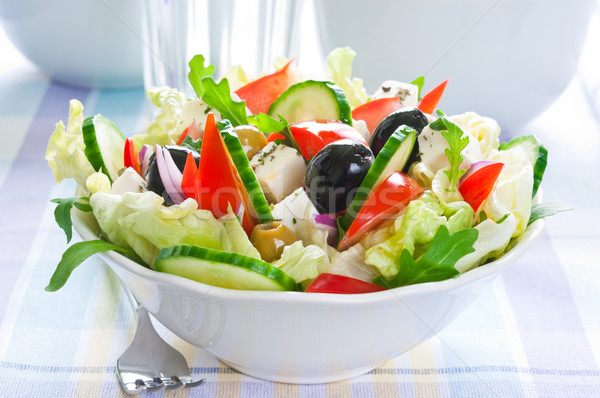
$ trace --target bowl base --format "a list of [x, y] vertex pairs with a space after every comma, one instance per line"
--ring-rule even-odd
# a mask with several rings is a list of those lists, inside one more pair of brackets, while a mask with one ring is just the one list
[[265, 380], [275, 382], [295, 384], [318, 384], [342, 381], [363, 375], [382, 365], [385, 361], [380, 362], [376, 364], [342, 371], [328, 372], [318, 375], [303, 375], [299, 372], [295, 374], [291, 373], [276, 373], [262, 372], [258, 370], [249, 368], [221, 359], [219, 360], [234, 369], [246, 375]]

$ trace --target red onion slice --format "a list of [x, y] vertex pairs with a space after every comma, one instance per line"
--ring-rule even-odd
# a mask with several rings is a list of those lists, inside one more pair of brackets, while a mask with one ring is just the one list
[[182, 203], [185, 199], [181, 187], [182, 174], [175, 164], [169, 152], [158, 145], [155, 145], [155, 155], [158, 169], [161, 180], [163, 183], [166, 192], [174, 203], [177, 204]]
[[328, 231], [327, 243], [332, 247], [336, 247], [338, 242], [338, 238], [339, 232], [337, 225], [337, 214], [318, 214], [314, 216], [315, 225], [320, 228], [324, 230]]
[[142, 176], [146, 177], [144, 176], [147, 174], [149, 166], [149, 161], [152, 154], [152, 146], [147, 144], [144, 144], [140, 150], [138, 154], [139, 164], [140, 162], [140, 169]]

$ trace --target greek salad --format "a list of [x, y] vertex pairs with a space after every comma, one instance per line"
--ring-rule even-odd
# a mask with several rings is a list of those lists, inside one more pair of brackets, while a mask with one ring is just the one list
[[447, 80], [424, 95], [422, 76], [409, 83], [385, 80], [370, 97], [358, 79], [350, 75], [355, 52], [348, 48], [337, 48], [326, 59], [327, 80], [305, 79], [294, 61], [276, 60], [276, 72], [251, 80], [236, 66], [220, 79], [213, 76], [214, 70], [200, 54], [190, 61], [189, 81], [197, 96], [190, 98], [170, 87], [151, 88], [146, 94], [159, 109], [145, 133], [126, 136], [114, 123], [101, 114], [84, 116], [82, 103], [71, 99], [68, 122], [58, 122], [48, 144], [46, 157], [57, 182], [73, 178], [78, 186], [75, 197], [56, 199], [56, 221], [71, 240], [72, 212], [92, 214], [101, 232], [97, 240], [79, 242], [68, 247], [46, 289], [53, 292], [63, 286], [74, 269], [88, 256], [112, 249], [149, 268], [225, 288], [336, 293], [367, 293], [418, 283], [448, 279], [502, 256], [534, 220], [562, 209], [533, 204], [546, 167], [547, 151], [535, 135], [523, 136], [501, 144], [499, 126], [493, 119], [470, 112], [448, 116], [438, 109]]

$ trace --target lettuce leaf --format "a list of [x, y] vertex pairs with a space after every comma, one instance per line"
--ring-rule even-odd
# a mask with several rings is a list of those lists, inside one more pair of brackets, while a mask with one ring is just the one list
[[440, 226], [444, 226], [452, 233], [471, 226], [474, 215], [473, 209], [465, 201], [458, 201], [450, 203], [443, 202], [431, 191], [426, 191], [421, 197], [410, 202], [406, 209], [405, 213], [395, 220], [395, 234], [386, 241], [368, 249], [365, 256], [365, 262], [378, 270], [384, 277], [389, 278], [396, 276], [401, 268], [397, 260], [398, 254], [406, 250], [412, 257], [418, 258], [429, 249]]
[[197, 204], [193, 199], [188, 199], [180, 204], [167, 207], [163, 205], [163, 199], [159, 196], [152, 192], [134, 193], [129, 192], [119, 195], [98, 192], [91, 196], [90, 201], [94, 214], [105, 237], [113, 243], [124, 248], [130, 248], [141, 257], [143, 261], [152, 266], [157, 255], [162, 248], [183, 244], [200, 246], [220, 250], [233, 246], [227, 235], [225, 226], [213, 217], [212, 212], [205, 210], [196, 210]]
[[234, 213], [230, 206], [228, 209], [228, 214], [220, 218], [219, 221], [223, 223], [227, 237], [227, 239], [224, 239], [223, 244], [225, 251], [231, 252], [258, 259], [262, 259], [257, 249], [253, 246], [235, 214]]
[[474, 251], [473, 245], [478, 237], [478, 231], [473, 228], [463, 229], [450, 235], [447, 226], [441, 225], [438, 229], [432, 242], [425, 254], [416, 260], [415, 260], [407, 248], [403, 250], [396, 260], [398, 264], [399, 272], [394, 278], [389, 280], [382, 277], [376, 278], [374, 282], [385, 287], [391, 288], [420, 283], [445, 280], [458, 275], [459, 271], [455, 267], [456, 262], [466, 255]]
[[326, 253], [319, 247], [315, 245], [311, 245], [304, 247], [301, 241], [297, 241], [291, 245], [285, 247], [280, 259], [276, 261], [273, 265], [279, 268], [292, 278], [299, 283], [316, 278], [319, 274], [327, 271], [330, 265]]
[[529, 160], [527, 153], [520, 147], [514, 147], [509, 149], [496, 152], [489, 159], [493, 161], [503, 162], [504, 166], [496, 182], [493, 190], [488, 197], [483, 203], [481, 208], [493, 221], [498, 221], [508, 213], [514, 214], [516, 225], [512, 237], [515, 238], [521, 235], [527, 227], [531, 213], [532, 201], [531, 194], [533, 187], [533, 168]]
[[181, 122], [183, 106], [187, 99], [185, 95], [175, 89], [164, 87], [156, 87], [148, 90], [146, 94], [153, 104], [160, 108], [158, 113], [144, 134], [139, 134], [131, 136], [136, 148], [140, 148], [145, 144], [153, 145], [157, 144], [161, 146], [175, 144], [178, 138], [177, 127]]
[[87, 195], [89, 192], [86, 186], [86, 179], [96, 171], [93, 168], [84, 153], [85, 146], [82, 133], [82, 127], [84, 119], [83, 112], [83, 105], [78, 100], [71, 100], [70, 105], [67, 126], [65, 127], [62, 121], [58, 122], [49, 140], [45, 156], [48, 163], [53, 172], [56, 182], [71, 178], [75, 180], [77, 184], [77, 195]]
[[362, 79], [352, 78], [352, 62], [357, 54], [349, 47], [335, 48], [328, 56], [326, 60], [325, 69], [326, 74], [329, 79], [342, 88], [346, 96], [351, 107], [354, 108], [368, 101], [368, 96], [364, 87]]

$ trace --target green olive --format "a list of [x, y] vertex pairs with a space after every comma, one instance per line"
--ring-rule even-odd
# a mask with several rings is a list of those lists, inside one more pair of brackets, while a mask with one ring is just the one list
[[250, 237], [251, 242], [260, 253], [262, 260], [269, 262], [275, 261], [281, 257], [284, 247], [293, 243], [298, 240], [294, 232], [277, 220], [265, 223], [256, 225], [253, 230]]
[[248, 159], [251, 159], [257, 152], [268, 144], [266, 136], [262, 133], [255, 127], [250, 125], [246, 125], [242, 126], [235, 127], [236, 132], [241, 143], [244, 151]]

